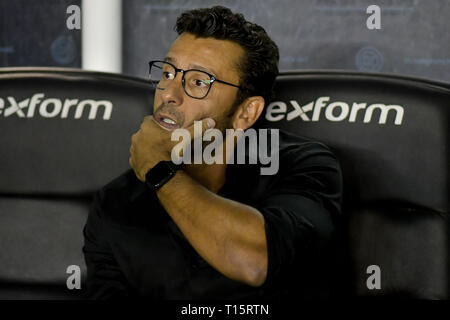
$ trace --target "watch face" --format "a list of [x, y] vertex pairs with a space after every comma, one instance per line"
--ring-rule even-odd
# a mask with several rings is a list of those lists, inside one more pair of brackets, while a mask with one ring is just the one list
[[151, 187], [155, 189], [157, 189], [160, 187], [171, 178], [174, 174], [174, 172], [165, 161], [161, 161], [146, 174], [146, 183]]

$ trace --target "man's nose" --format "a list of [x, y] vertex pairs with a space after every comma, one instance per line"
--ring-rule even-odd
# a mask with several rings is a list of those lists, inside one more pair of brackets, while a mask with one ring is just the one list
[[166, 104], [170, 103], [176, 105], [181, 105], [183, 101], [184, 97], [184, 89], [182, 85], [182, 74], [178, 73], [175, 79], [174, 79], [167, 84], [164, 90], [161, 91], [161, 95], [163, 100]]

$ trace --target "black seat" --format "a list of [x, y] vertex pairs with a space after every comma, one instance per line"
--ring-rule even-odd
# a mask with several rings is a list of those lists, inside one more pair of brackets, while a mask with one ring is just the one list
[[[450, 176], [449, 171], [450, 85], [417, 79], [390, 75], [348, 72], [305, 71], [285, 73], [278, 78], [275, 100], [269, 105], [258, 126], [284, 128], [294, 133], [322, 141], [333, 149], [341, 162], [344, 180], [343, 218], [342, 223], [344, 268], [346, 289], [350, 296], [443, 299], [450, 299], [449, 195]], [[371, 266], [379, 267], [380, 288], [368, 289], [367, 281], [374, 273]]]
[[[83, 244], [82, 229], [85, 223], [93, 192], [128, 168], [130, 137], [138, 129], [143, 117], [152, 112], [153, 92], [149, 84], [142, 80], [123, 76], [66, 69], [40, 68], [18, 68], [14, 69], [0, 69], [0, 147], [2, 151], [0, 159], [0, 299], [62, 299], [83, 297], [86, 269], [81, 249]], [[70, 265], [80, 266], [82, 278], [80, 290], [69, 290], [65, 283], [70, 274], [65, 273]]]
[[[344, 177], [344, 194], [340, 257], [345, 268], [335, 275], [344, 279], [342, 291], [353, 297], [449, 298], [449, 129], [449, 85], [404, 77], [348, 72], [305, 71], [280, 75], [277, 81], [276, 98], [268, 107], [258, 126], [278, 127], [323, 142], [333, 149], [340, 160]], [[82, 232], [93, 192], [128, 168], [128, 152], [131, 136], [138, 128], [143, 117], [152, 112], [153, 92], [147, 82], [130, 77], [66, 69], [19, 68], [0, 70], [0, 232], [0, 299], [23, 298], [34, 299], [83, 298], [83, 290], [68, 290], [66, 286], [66, 268], [71, 265], [80, 266], [82, 276], [86, 274], [81, 248], [83, 243]], [[380, 267], [381, 289], [369, 289], [367, 285], [369, 266]]]

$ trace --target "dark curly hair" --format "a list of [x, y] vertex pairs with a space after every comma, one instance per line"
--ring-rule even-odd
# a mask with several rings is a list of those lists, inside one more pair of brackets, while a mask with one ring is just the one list
[[237, 68], [240, 74], [240, 85], [242, 88], [238, 94], [236, 104], [239, 104], [248, 97], [253, 96], [261, 96], [265, 99], [266, 105], [273, 97], [273, 91], [275, 79], [278, 74], [279, 51], [277, 46], [274, 41], [270, 38], [262, 27], [246, 20], [242, 14], [235, 14], [229, 9], [222, 6], [215, 6], [211, 8], [205, 8], [187, 11], [182, 13], [177, 19], [175, 27], [176, 32], [180, 35], [184, 32], [190, 33], [198, 37], [205, 38], [210, 37], [220, 40], [229, 40], [238, 44], [244, 49], [245, 53], [243, 59], [238, 64]]

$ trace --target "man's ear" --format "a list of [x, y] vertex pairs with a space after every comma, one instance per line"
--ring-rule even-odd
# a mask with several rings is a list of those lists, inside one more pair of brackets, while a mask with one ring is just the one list
[[253, 96], [248, 98], [238, 107], [233, 116], [232, 120], [232, 124], [234, 129], [240, 129], [245, 130], [250, 127], [254, 124], [261, 114], [264, 108], [265, 102], [263, 97], [259, 96]]

